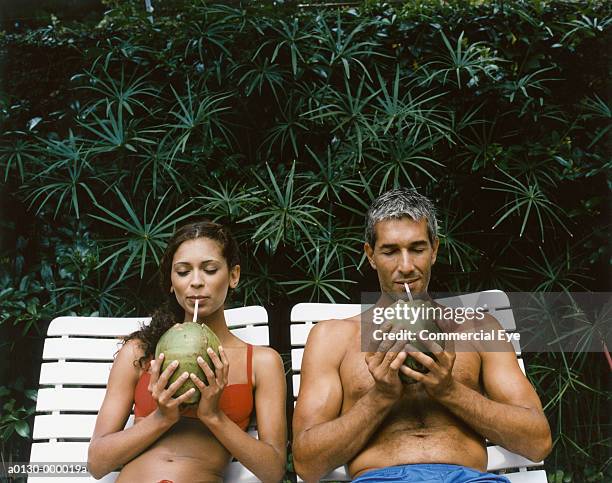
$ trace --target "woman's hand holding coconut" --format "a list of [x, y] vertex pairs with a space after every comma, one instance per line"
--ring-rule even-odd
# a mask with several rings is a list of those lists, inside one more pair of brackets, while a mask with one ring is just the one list
[[[127, 337], [113, 364], [104, 400], [97, 419], [88, 454], [88, 462], [92, 475], [99, 479], [111, 471], [122, 468], [116, 483], [130, 483], [134, 481], [206, 481], [222, 483], [224, 472], [233, 456], [263, 482], [280, 482], [285, 471], [286, 451], [285, 376], [281, 357], [273, 349], [249, 345], [230, 331], [225, 318], [225, 306], [228, 292], [237, 286], [240, 276], [238, 246], [227, 229], [210, 221], [195, 221], [180, 227], [170, 239], [160, 263], [159, 280], [164, 297], [162, 305], [153, 312], [150, 323]], [[259, 439], [255, 438], [246, 431], [256, 408]], [[125, 427], [133, 407], [134, 426]], [[222, 340], [226, 351], [217, 352]]]
[[193, 395], [194, 389], [192, 388], [185, 393], [178, 397], [173, 397], [176, 392], [188, 378], [189, 374], [185, 372], [173, 383], [168, 386], [168, 382], [171, 376], [179, 366], [178, 361], [174, 361], [160, 374], [160, 369], [163, 363], [164, 354], [160, 354], [159, 358], [151, 360], [151, 375], [148, 389], [152, 396], [158, 407], [158, 414], [164, 419], [173, 424], [179, 420], [180, 416], [180, 405], [184, 403]]
[[219, 418], [221, 411], [219, 407], [219, 401], [224, 388], [228, 385], [229, 365], [229, 361], [222, 347], [219, 345], [219, 356], [209, 347], [207, 352], [215, 368], [214, 373], [202, 357], [197, 358], [198, 365], [201, 367], [206, 377], [207, 384], [204, 382], [193, 373], [190, 374], [190, 378], [200, 391], [201, 395], [197, 410], [197, 417], [205, 424], [212, 419]]

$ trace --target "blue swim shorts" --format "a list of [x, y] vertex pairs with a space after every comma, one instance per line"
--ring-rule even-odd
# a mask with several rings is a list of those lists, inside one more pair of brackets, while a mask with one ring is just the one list
[[435, 483], [510, 483], [508, 479], [504, 476], [481, 472], [477, 470], [463, 466], [448, 464], [412, 464], [408, 465], [394, 466], [369, 471], [352, 481], [355, 483], [369, 483], [382, 482], [393, 483], [398, 482]]

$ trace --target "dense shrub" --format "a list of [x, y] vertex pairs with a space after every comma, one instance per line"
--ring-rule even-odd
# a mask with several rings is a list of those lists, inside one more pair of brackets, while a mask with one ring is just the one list
[[[608, 136], [612, 114], [607, 96], [610, 64], [610, 9], [605, 2], [408, 2], [404, 5], [367, 2], [360, 6], [303, 8], [292, 5], [214, 5], [201, 2], [156, 2], [152, 17], [144, 12], [140, 1], [107, 1], [109, 10], [97, 25], [68, 23], [54, 17], [49, 25], [2, 36], [4, 86], [0, 108], [0, 169], [4, 182], [2, 286], [2, 327], [9, 363], [29, 368], [27, 384], [35, 386], [37, 360], [28, 363], [14, 347], [36, 346], [51, 317], [67, 313], [117, 315], [148, 312], [155, 300], [155, 270], [166, 239], [179, 221], [202, 213], [231, 225], [242, 244], [243, 280], [233, 299], [235, 304], [259, 303], [272, 309], [273, 341], [286, 351], [288, 306], [301, 301], [357, 301], [361, 291], [376, 289], [376, 277], [362, 264], [363, 214], [373, 196], [394, 186], [413, 186], [432, 197], [440, 208], [443, 249], [430, 286], [433, 291], [473, 291], [483, 289], [609, 291], [610, 168]], [[581, 479], [605, 479], [609, 455], [607, 368], [602, 354], [525, 354], [557, 442], [548, 467]], [[6, 388], [0, 398], [11, 395], [29, 408], [26, 395]]]

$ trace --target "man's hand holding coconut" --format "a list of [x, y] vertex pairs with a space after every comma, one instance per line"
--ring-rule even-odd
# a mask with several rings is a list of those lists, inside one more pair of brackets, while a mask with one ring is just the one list
[[[433, 333], [442, 332], [435, 322], [421, 319], [374, 327], [373, 308], [363, 313], [349, 319], [321, 321], [310, 331], [302, 360], [300, 390], [293, 421], [294, 465], [298, 474], [307, 482], [315, 482], [339, 466], [346, 465], [354, 482], [452, 481], [458, 483], [481, 481], [509, 483], [505, 477], [486, 473], [487, 459], [486, 439], [535, 461], [543, 459], [551, 450], [550, 430], [537, 395], [521, 371], [511, 344], [505, 343], [499, 351], [488, 351], [474, 345], [455, 345], [444, 337], [428, 337]], [[366, 217], [365, 256], [378, 278], [380, 296], [374, 307], [385, 309], [391, 303], [416, 308], [433, 304], [428, 295], [428, 288], [439, 245], [434, 207], [431, 201], [412, 190], [401, 188], [380, 195], [369, 208]], [[380, 335], [393, 335], [362, 351], [377, 329]], [[417, 338], [395, 337], [395, 332], [412, 329]], [[486, 313], [484, 323], [493, 328], [501, 327], [494, 318]], [[453, 320], [448, 332], [462, 331]], [[405, 303], [400, 299], [412, 293], [416, 298]]]
[[[399, 376], [399, 372], [403, 366], [407, 356], [405, 341], [398, 340], [394, 341], [387, 339], [381, 341], [377, 344], [375, 340], [370, 340], [372, 350], [365, 355], [365, 360], [369, 371], [374, 381], [376, 391], [383, 397], [386, 397], [392, 400], [396, 400], [401, 396], [402, 390], [402, 382]], [[387, 334], [395, 330], [392, 323], [385, 323], [381, 328], [382, 333]]]
[[454, 382], [452, 372], [456, 358], [454, 350], [454, 341], [448, 341], [444, 349], [434, 341], [421, 338], [420, 342], [428, 349], [429, 354], [420, 351], [410, 344], [406, 346], [407, 355], [426, 369], [426, 372], [417, 371], [404, 364], [400, 370], [406, 377], [412, 379], [418, 383], [421, 383], [424, 389], [431, 398], [436, 399], [445, 395], [451, 390]]

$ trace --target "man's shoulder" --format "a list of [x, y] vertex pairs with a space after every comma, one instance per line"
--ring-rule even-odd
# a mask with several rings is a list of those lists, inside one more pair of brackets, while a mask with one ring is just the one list
[[355, 319], [328, 319], [317, 323], [312, 329], [309, 334], [305, 349], [304, 358], [304, 362], [311, 361], [315, 361], [319, 372], [324, 367], [333, 368], [338, 368], [343, 360], [348, 348], [358, 335], [359, 325], [359, 321]]
[[311, 331], [311, 336], [319, 338], [327, 338], [337, 336], [344, 338], [355, 335], [359, 330], [360, 323], [357, 317], [345, 319], [329, 319], [318, 322]]

